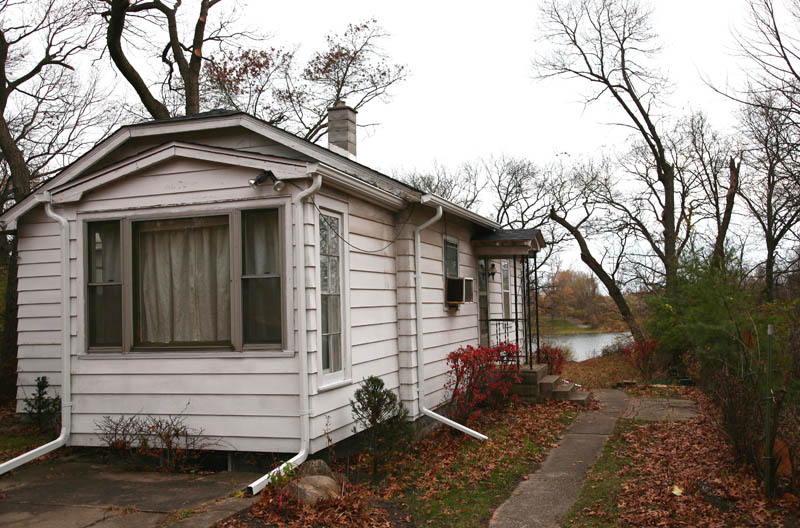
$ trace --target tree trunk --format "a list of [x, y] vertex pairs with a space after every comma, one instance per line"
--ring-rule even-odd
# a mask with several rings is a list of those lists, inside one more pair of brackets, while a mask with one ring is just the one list
[[557, 223], [569, 231], [580, 247], [582, 260], [594, 273], [601, 282], [606, 288], [610, 296], [615, 303], [623, 319], [628, 326], [635, 341], [640, 343], [645, 341], [644, 335], [624, 296], [614, 280], [603, 268], [601, 264], [594, 258], [585, 240], [577, 228], [570, 224], [565, 218], [558, 216], [554, 209], [551, 209], [550, 218]]
[[130, 0], [112, 0], [109, 15], [106, 39], [110, 57], [120, 72], [135, 90], [146, 109], [154, 119], [166, 119], [171, 116], [167, 107], [153, 96], [146, 84], [134, 67], [126, 58], [121, 44], [127, 10], [130, 6]]
[[3, 261], [0, 265], [6, 269], [6, 287], [4, 305], [2, 341], [0, 345], [0, 401], [13, 402], [16, 398], [17, 345], [17, 237], [13, 236], [9, 242], [5, 232], [1, 248]]
[[774, 283], [775, 279], [774, 275], [775, 259], [775, 253], [777, 244], [771, 237], [767, 237], [767, 253], [765, 265], [765, 274], [764, 299], [766, 302], [770, 302], [774, 300]]
[[675, 222], [675, 184], [674, 169], [671, 164], [664, 162], [661, 181], [664, 189], [664, 204], [661, 222], [663, 227], [664, 241], [664, 254], [665, 286], [667, 297], [673, 297], [677, 285], [677, 270], [678, 266], [677, 251], [677, 236]]
[[[7, 233], [1, 233], [0, 250], [6, 267], [7, 279], [4, 306], [2, 337], [0, 356], [0, 400], [7, 401], [13, 401], [16, 397], [17, 341], [17, 237], [14, 235], [9, 242]], [[19, 202], [30, 192], [31, 184], [31, 174], [23, 153], [12, 136], [4, 116], [0, 114], [0, 149], [7, 162], [15, 201]]]
[[735, 197], [738, 190], [739, 173], [741, 162], [738, 165], [732, 157], [729, 163], [729, 186], [726, 195], [725, 206], [722, 219], [718, 229], [712, 255], [711, 266], [713, 269], [722, 270], [725, 263], [724, 246], [728, 229], [732, 215]]
[[26, 161], [25, 156], [17, 144], [9, 128], [4, 116], [0, 113], [0, 150], [8, 165], [12, 186], [13, 194], [15, 201], [20, 201], [30, 192], [31, 180], [31, 174]]

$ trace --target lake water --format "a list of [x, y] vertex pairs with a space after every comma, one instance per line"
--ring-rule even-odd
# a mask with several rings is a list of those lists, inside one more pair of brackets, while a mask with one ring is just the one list
[[541, 346], [547, 345], [563, 347], [566, 346], [572, 350], [573, 354], [572, 360], [581, 361], [595, 357], [600, 355], [602, 348], [614, 342], [615, 339], [620, 336], [629, 336], [629, 333], [589, 333], [581, 334], [541, 335]]

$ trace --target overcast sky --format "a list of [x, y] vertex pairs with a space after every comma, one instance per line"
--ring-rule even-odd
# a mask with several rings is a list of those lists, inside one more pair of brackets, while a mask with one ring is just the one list
[[[358, 160], [387, 173], [399, 170], [430, 167], [434, 160], [450, 165], [484, 156], [507, 154], [544, 162], [565, 151], [572, 155], [588, 154], [603, 146], [623, 143], [628, 133], [607, 123], [622, 119], [616, 109], [605, 103], [585, 108], [581, 100], [587, 86], [579, 80], [537, 81], [531, 63], [538, 46], [537, 2], [449, 2], [408, 0], [403, 2], [343, 1], [266, 2], [251, 0], [243, 5], [247, 20], [274, 35], [274, 45], [295, 44], [306, 52], [324, 48], [324, 35], [331, 31], [342, 32], [348, 23], [374, 18], [392, 35], [383, 45], [394, 60], [408, 67], [409, 79], [394, 88], [389, 104], [371, 103], [358, 114], [359, 123], [379, 123], [374, 128], [358, 130]], [[705, 85], [701, 74], [722, 88], [740, 78], [732, 31], [742, 27], [746, 12], [744, 0], [674, 0], [653, 2], [653, 22], [664, 46], [659, 60], [675, 85], [670, 101], [677, 115], [691, 108], [702, 108], [710, 114], [712, 123], [723, 129], [733, 123], [733, 106]]]

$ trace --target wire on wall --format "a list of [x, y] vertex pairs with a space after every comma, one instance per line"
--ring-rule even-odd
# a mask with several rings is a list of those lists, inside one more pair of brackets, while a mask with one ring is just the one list
[[409, 222], [417, 206], [417, 203], [412, 203], [407, 216], [398, 229], [394, 239], [380, 249], [374, 250], [369, 250], [361, 248], [351, 243], [347, 240], [325, 219], [321, 210], [312, 197], [311, 202], [317, 211], [321, 220], [325, 222], [328, 228], [346, 245], [358, 251], [365, 253], [379, 253], [384, 251], [396, 243], [404, 229]]

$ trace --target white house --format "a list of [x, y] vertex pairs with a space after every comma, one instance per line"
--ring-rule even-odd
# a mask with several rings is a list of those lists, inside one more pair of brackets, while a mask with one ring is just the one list
[[[219, 111], [123, 127], [1, 216], [2, 228], [17, 232], [19, 253], [18, 314], [18, 402], [32, 393], [35, 378], [46, 374], [66, 404], [61, 444], [97, 446], [96, 422], [105, 415], [183, 413], [188, 424], [222, 440], [222, 448], [266, 452], [314, 452], [326, 447], [326, 431], [337, 442], [353, 433], [349, 400], [360, 381], [368, 375], [379, 375], [400, 397], [414, 418], [421, 416], [419, 389], [423, 388], [423, 407], [434, 408], [443, 403], [447, 353], [461, 346], [500, 339], [523, 340], [526, 305], [522, 283], [524, 257], [544, 246], [538, 231], [505, 233], [495, 222], [394, 180], [355, 161], [355, 111], [337, 106], [330, 114], [329, 148], [313, 144], [241, 112]], [[418, 370], [417, 343], [422, 341], [424, 362]]]

